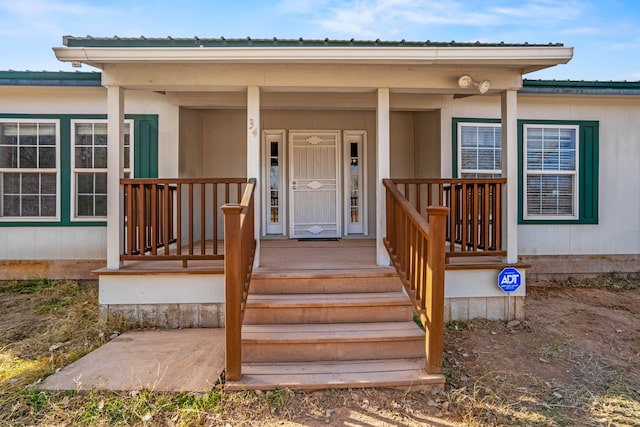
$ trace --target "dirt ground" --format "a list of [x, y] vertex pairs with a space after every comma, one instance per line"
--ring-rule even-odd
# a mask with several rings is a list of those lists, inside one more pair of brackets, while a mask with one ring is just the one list
[[45, 393], [34, 390], [32, 384], [108, 339], [115, 325], [101, 325], [97, 320], [96, 290], [91, 287], [47, 282], [28, 289], [18, 284], [0, 285], [0, 425], [177, 425], [236, 426], [247, 425], [310, 426], [448, 426], [537, 425], [640, 426], [640, 279], [608, 276], [596, 280], [568, 281], [561, 284], [544, 282], [528, 284], [525, 321], [511, 323], [482, 320], [449, 323], [445, 331], [445, 357], [446, 390], [438, 393], [382, 389], [334, 390], [303, 393], [284, 390], [265, 393], [227, 393], [219, 389], [207, 394], [88, 392]]
[[640, 426], [640, 295], [639, 280], [605, 278], [559, 284], [547, 282], [530, 283], [527, 293], [525, 321], [505, 323], [478, 319], [471, 322], [451, 322], [445, 332], [445, 371], [448, 380], [445, 392], [435, 394], [372, 390], [338, 394], [340, 398], [320, 398], [318, 404], [322, 408], [328, 408], [325, 419], [302, 417], [298, 420], [299, 425], [345, 425], [369, 426], [528, 425]]

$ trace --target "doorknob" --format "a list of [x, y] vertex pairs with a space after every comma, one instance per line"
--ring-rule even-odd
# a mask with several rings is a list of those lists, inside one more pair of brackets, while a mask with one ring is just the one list
[[297, 181], [293, 180], [292, 182], [291, 180], [291, 186], [292, 190], [296, 190], [297, 188]]

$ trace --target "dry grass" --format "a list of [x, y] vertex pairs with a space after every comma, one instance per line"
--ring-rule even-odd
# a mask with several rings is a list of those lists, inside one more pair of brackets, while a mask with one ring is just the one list
[[[266, 393], [242, 392], [228, 394], [217, 388], [205, 394], [187, 393], [74, 391], [50, 393], [38, 390], [32, 386], [41, 379], [105, 342], [114, 330], [122, 331], [123, 325], [100, 323], [97, 317], [97, 294], [95, 285], [82, 285], [74, 282], [39, 280], [0, 283], [0, 425], [90, 425], [217, 426], [272, 425], [305, 426], [332, 425], [389, 426], [594, 425], [611, 426], [640, 425], [640, 385], [631, 382], [625, 372], [610, 366], [602, 357], [562, 333], [549, 333], [540, 322], [529, 320], [516, 328], [507, 328], [504, 322], [479, 321], [450, 323], [445, 336], [445, 364], [448, 383], [446, 393], [405, 392], [397, 390], [332, 390], [305, 393], [282, 390]], [[472, 343], [481, 350], [490, 344], [501, 348], [475, 352]]]

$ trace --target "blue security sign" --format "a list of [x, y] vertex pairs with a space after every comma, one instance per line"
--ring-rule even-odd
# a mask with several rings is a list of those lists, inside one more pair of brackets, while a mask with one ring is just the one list
[[500, 272], [498, 276], [498, 285], [503, 291], [508, 292], [514, 292], [520, 287], [521, 283], [521, 275], [519, 271], [515, 268], [511, 267], [507, 267]]

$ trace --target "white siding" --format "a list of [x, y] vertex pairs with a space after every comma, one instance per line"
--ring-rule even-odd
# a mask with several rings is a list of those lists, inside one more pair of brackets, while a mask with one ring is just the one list
[[36, 227], [0, 227], [0, 260], [98, 260], [106, 258], [106, 227], [84, 227], [80, 226], [62, 227], [40, 226]]

